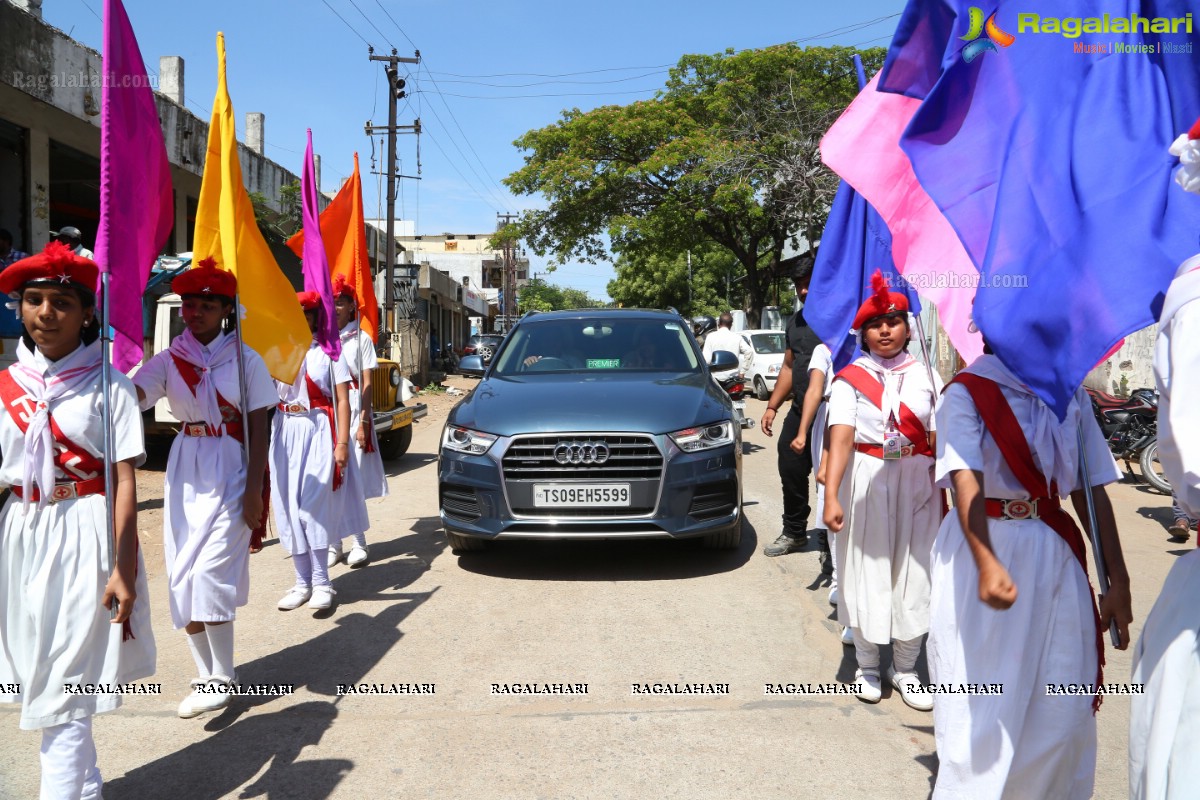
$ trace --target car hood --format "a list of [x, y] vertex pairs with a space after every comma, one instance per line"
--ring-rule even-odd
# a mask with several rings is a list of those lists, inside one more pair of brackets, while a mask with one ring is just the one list
[[639, 373], [590, 375], [563, 373], [486, 378], [451, 411], [448, 423], [502, 436], [544, 432], [571, 431], [640, 432], [662, 434], [731, 417], [732, 405], [729, 396], [715, 384], [708, 373], [665, 373], [654, 375]]

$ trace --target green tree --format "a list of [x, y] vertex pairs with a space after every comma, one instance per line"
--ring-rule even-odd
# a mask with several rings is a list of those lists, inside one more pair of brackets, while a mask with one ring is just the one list
[[548, 283], [544, 278], [536, 277], [529, 280], [526, 285], [519, 290], [519, 310], [523, 313], [527, 311], [548, 311], [568, 309], [600, 307], [604, 304], [588, 295], [585, 291], [568, 287], [562, 287]]
[[[858, 91], [850, 47], [802, 48], [789, 44], [755, 50], [684, 56], [672, 70], [666, 86], [654, 99], [588, 111], [568, 110], [556, 124], [528, 132], [514, 143], [525, 152], [525, 165], [504, 180], [515, 193], [545, 195], [547, 208], [525, 212], [514, 230], [539, 255], [550, 254], [556, 264], [573, 259], [596, 261], [607, 258], [606, 234], [614, 251], [632, 265], [650, 265], [653, 258], [674, 264], [682, 252], [708, 242], [724, 248], [740, 264], [750, 313], [756, 321], [788, 247], [819, 240], [838, 179], [819, 162], [818, 140]], [[860, 54], [868, 71], [880, 68], [886, 51], [878, 47]]]
[[728, 251], [710, 244], [692, 252], [690, 280], [687, 254], [663, 255], [620, 254], [615, 261], [616, 278], [608, 283], [607, 292], [614, 301], [626, 307], [661, 308], [672, 307], [689, 317], [707, 314], [714, 315], [731, 307], [726, 292], [744, 273], [740, 264]]

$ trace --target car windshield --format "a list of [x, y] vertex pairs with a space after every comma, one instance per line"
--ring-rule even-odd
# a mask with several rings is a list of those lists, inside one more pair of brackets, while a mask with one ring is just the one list
[[674, 319], [622, 318], [615, 315], [609, 318], [545, 320], [527, 323], [516, 327], [494, 367], [494, 374], [507, 376], [539, 372], [661, 371], [692, 372], [700, 370], [701, 360], [685, 330], [683, 321]]
[[752, 337], [752, 345], [756, 354], [779, 354], [785, 352], [785, 344], [784, 335], [781, 331], [777, 333], [768, 333], [754, 334]]

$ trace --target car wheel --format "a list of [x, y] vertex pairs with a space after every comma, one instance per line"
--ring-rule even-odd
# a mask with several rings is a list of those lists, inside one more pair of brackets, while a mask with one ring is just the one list
[[493, 348], [489, 345], [482, 345], [477, 349], [477, 354], [481, 357], [482, 361], [485, 365], [489, 364], [494, 354]]
[[412, 425], [408, 424], [397, 430], [390, 431], [382, 435], [379, 439], [379, 450], [381, 459], [385, 461], [400, 459], [408, 451], [412, 438]]
[[755, 376], [753, 384], [755, 398], [761, 401], [765, 401], [769, 399], [769, 394], [765, 382], [761, 376]]
[[730, 528], [716, 533], [704, 536], [702, 540], [703, 547], [710, 549], [736, 549], [739, 545], [741, 540], [742, 526], [742, 519], [740, 514], [737, 523]]
[[485, 549], [487, 544], [486, 540], [473, 537], [465, 536], [446, 530], [445, 530], [448, 546], [453, 552], [476, 551]]
[[1141, 469], [1142, 475], [1146, 482], [1155, 489], [1164, 494], [1172, 494], [1170, 484], [1162, 470], [1158, 455], [1158, 443], [1156, 438], [1142, 451], [1139, 462]]

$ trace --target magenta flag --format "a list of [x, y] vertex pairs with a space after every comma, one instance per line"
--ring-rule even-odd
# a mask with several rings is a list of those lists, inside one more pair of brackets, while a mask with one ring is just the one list
[[892, 254], [898, 270], [919, 294], [935, 304], [941, 323], [955, 348], [968, 364], [982, 354], [982, 338], [969, 330], [971, 307], [980, 274], [948, 221], [917, 180], [907, 154], [900, 148], [900, 138], [922, 101], [897, 94], [877, 91], [878, 75], [871, 80], [821, 140], [822, 161], [855, 189], [883, 217], [892, 236]]
[[114, 330], [112, 365], [125, 373], [143, 357], [143, 321], [142, 298], [150, 271], [172, 230], [174, 210], [170, 168], [154, 96], [129, 19], [120, 0], [105, 0], [103, 28], [103, 75], [101, 113], [100, 220], [94, 256], [101, 270], [109, 274], [109, 323]]
[[302, 254], [302, 270], [305, 290], [317, 293], [321, 297], [322, 318], [318, 323], [316, 338], [323, 351], [332, 359], [337, 359], [341, 352], [341, 341], [337, 324], [329, 267], [319, 225], [318, 188], [316, 184], [311, 128], [307, 130], [307, 144], [302, 171], [302, 215], [304, 238]]

